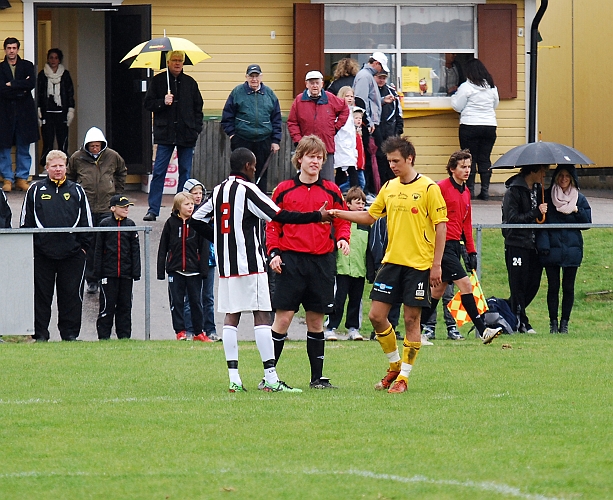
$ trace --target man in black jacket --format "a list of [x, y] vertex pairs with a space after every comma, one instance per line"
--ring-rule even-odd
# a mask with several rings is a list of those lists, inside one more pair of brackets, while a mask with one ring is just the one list
[[[73, 233], [57, 233], [38, 233], [34, 235], [34, 282], [35, 334], [33, 338], [39, 342], [49, 341], [49, 326], [54, 289], [57, 288], [58, 319], [58, 327], [62, 340], [73, 341], [80, 335], [85, 261], [85, 255], [90, 245], [91, 234], [83, 232]], [[27, 228], [92, 227], [90, 208], [84, 191], [80, 185], [66, 179], [66, 153], [53, 149], [47, 156], [46, 165], [48, 176], [43, 180], [34, 183], [29, 187], [24, 200], [20, 227]]]
[[[36, 108], [31, 92], [36, 86], [36, 76], [33, 64], [29, 61], [21, 59], [18, 54], [21, 43], [15, 38], [9, 37], [4, 40], [5, 59], [0, 63], [0, 173], [4, 180], [3, 191], [11, 191], [14, 177], [16, 188], [26, 192], [28, 188], [27, 180], [31, 166], [30, 144], [37, 141], [39, 137]], [[12, 168], [11, 151], [12, 145], [16, 145], [16, 170], [14, 175]]]
[[394, 173], [391, 171], [387, 157], [381, 150], [381, 146], [386, 139], [390, 137], [403, 135], [404, 121], [399, 96], [394, 86], [387, 83], [388, 79], [388, 72], [383, 70], [376, 74], [374, 78], [379, 90], [381, 98], [381, 114], [380, 123], [373, 134], [377, 148], [376, 156], [381, 185], [395, 177]]
[[[505, 243], [505, 258], [509, 281], [511, 310], [517, 315], [520, 322], [519, 331], [525, 333], [536, 333], [530, 324], [526, 313], [526, 309], [536, 295], [539, 289], [543, 267], [538, 256], [536, 245], [535, 231], [531, 229], [502, 229]], [[535, 224], [547, 211], [547, 203], [540, 198], [541, 194], [539, 189], [542, 182], [547, 165], [531, 165], [521, 167], [520, 173], [515, 175], [506, 181], [507, 190], [503, 198], [502, 215], [502, 224]]]
[[174, 148], [177, 148], [179, 171], [179, 180], [176, 192], [182, 192], [184, 182], [190, 177], [195, 144], [203, 126], [203, 101], [196, 81], [183, 72], [185, 54], [179, 50], [168, 53], [167, 60], [168, 68], [166, 73], [160, 73], [154, 77], [145, 97], [145, 108], [154, 113], [154, 141], [157, 147], [156, 156], [148, 199], [149, 209], [143, 220], [148, 221], [155, 221], [160, 211], [165, 176]]

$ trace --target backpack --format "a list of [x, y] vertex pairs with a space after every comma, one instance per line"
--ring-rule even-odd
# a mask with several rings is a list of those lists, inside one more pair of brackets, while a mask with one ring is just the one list
[[516, 315], [512, 311], [508, 303], [505, 299], [494, 297], [486, 298], [488, 311], [482, 315], [486, 327], [493, 328], [502, 327], [502, 333], [509, 334], [516, 332], [519, 326], [519, 321]]

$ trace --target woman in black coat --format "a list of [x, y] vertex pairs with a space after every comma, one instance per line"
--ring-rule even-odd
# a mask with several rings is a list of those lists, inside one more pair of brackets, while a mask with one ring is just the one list
[[[537, 245], [541, 261], [545, 268], [548, 282], [547, 300], [550, 322], [550, 333], [568, 333], [568, 324], [574, 301], [574, 285], [578, 268], [583, 258], [583, 239], [580, 229], [548, 229], [537, 231]], [[577, 175], [574, 165], [559, 165], [553, 174], [551, 186], [546, 192], [545, 196], [548, 206], [546, 223], [553, 224], [591, 223], [591, 209], [586, 197], [579, 192]], [[558, 317], [560, 278], [560, 270], [562, 270], [562, 307], [560, 321], [558, 326]]]

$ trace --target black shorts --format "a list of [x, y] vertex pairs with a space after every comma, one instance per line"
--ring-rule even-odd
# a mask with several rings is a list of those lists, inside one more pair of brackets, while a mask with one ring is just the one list
[[292, 310], [297, 312], [301, 303], [305, 310], [314, 312], [328, 314], [334, 310], [334, 285], [336, 273], [336, 257], [334, 253], [315, 255], [298, 252], [283, 252], [281, 256], [283, 262], [282, 273], [275, 275], [275, 287], [272, 302], [273, 310]]
[[467, 277], [466, 271], [462, 264], [461, 245], [460, 241], [453, 241], [451, 240], [446, 242], [442, 259], [442, 282], [452, 282]]
[[402, 303], [408, 306], [417, 307], [430, 307], [430, 300], [431, 296], [429, 279], [430, 275], [430, 270], [423, 271], [400, 265], [387, 263], [382, 265], [377, 273], [370, 295], [370, 299], [390, 304]]

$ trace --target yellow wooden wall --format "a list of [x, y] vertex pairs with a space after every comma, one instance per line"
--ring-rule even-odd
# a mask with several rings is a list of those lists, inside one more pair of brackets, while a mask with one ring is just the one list
[[[550, 3], [539, 28], [543, 39], [539, 53], [538, 109], [539, 129], [543, 140], [559, 142], [573, 146], [586, 154], [599, 166], [613, 166], [613, 150], [610, 146], [610, 137], [613, 126], [613, 113], [608, 94], [613, 80], [613, 69], [610, 63], [611, 55], [610, 31], [613, 24], [613, 2], [609, 0], [558, 0]], [[546, 48], [551, 46], [560, 46], [560, 48]]]
[[[11, 8], [0, 10], [0, 43], [4, 41], [7, 37], [14, 37], [21, 41], [21, 45], [20, 56], [23, 56], [24, 43], [23, 40], [23, 3], [17, 0], [11, 2]], [[4, 53], [2, 50], [1, 56], [2, 60], [4, 57]]]

